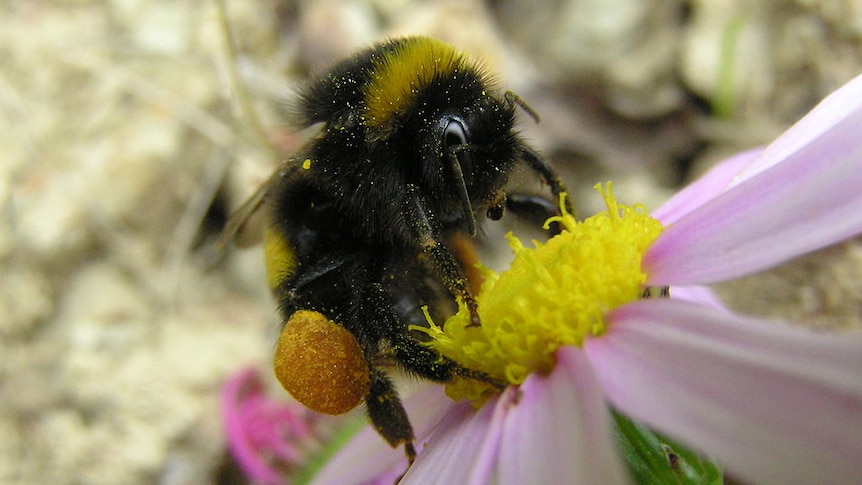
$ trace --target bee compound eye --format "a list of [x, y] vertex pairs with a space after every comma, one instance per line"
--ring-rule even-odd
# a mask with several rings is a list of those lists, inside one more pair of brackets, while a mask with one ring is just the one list
[[450, 156], [454, 154], [456, 156], [452, 160], [457, 161], [458, 167], [454, 167], [461, 173], [456, 174], [456, 178], [462, 179], [461, 183], [466, 184], [472, 183], [473, 177], [473, 161], [469, 149], [468, 132], [463, 121], [456, 118], [450, 118], [443, 132], [443, 143], [444, 153]]
[[444, 130], [443, 136], [444, 140], [444, 144], [447, 149], [467, 144], [467, 135], [463, 124], [457, 120], [453, 119], [449, 121]]
[[312, 410], [327, 414], [342, 414], [356, 407], [368, 393], [370, 385], [369, 369], [358, 341], [348, 330], [315, 311], [299, 310], [292, 315], [283, 328], [276, 347], [274, 359], [274, 370], [277, 378], [282, 385], [296, 400]]

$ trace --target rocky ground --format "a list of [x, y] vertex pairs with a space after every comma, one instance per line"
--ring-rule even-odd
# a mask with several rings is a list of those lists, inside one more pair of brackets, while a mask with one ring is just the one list
[[[358, 47], [392, 34], [417, 33], [436, 35], [478, 55], [543, 116], [537, 126], [524, 117], [523, 132], [564, 171], [582, 216], [600, 201], [589, 187], [611, 178], [621, 200], [654, 207], [693, 176], [732, 152], [766, 143], [828, 93], [862, 71], [862, 4], [859, 0], [691, 1], [590, 0], [400, 1], [230, 0], [222, 16], [216, 0], [119, 0], [11, 1], [0, 4], [0, 425], [0, 482], [11, 484], [175, 484], [242, 483], [226, 459], [219, 415], [218, 392], [226, 377], [249, 365], [267, 370], [278, 321], [265, 287], [260, 249], [237, 250], [218, 262], [211, 256], [212, 243], [228, 212], [265, 179], [275, 162], [301, 144], [304, 135], [286, 128], [273, 107], [309, 74]], [[862, 247], [850, 242], [781, 268], [722, 288], [722, 295], [739, 309], [833, 327], [860, 326]]]

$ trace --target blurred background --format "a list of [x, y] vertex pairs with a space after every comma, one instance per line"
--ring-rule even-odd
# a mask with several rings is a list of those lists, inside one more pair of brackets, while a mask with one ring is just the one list
[[[477, 56], [542, 116], [539, 124], [522, 115], [519, 128], [563, 173], [582, 217], [600, 208], [592, 185], [613, 179], [619, 200], [655, 209], [672, 193], [713, 164], [738, 151], [767, 143], [826, 95], [862, 71], [862, 0], [542, 0], [229, 0], [222, 11], [215, 0], [5, 0], [0, 3], [0, 461], [0, 484], [178, 484], [243, 483], [227, 458], [219, 413], [219, 390], [227, 377], [250, 365], [267, 375], [279, 321], [266, 288], [260, 248], [234, 251], [215, 261], [210, 250], [230, 211], [266, 179], [277, 162], [299, 147], [307, 135], [285, 125], [276, 107], [311, 75], [358, 48], [389, 36], [422, 33], [442, 38]], [[718, 290], [737, 309], [826, 327], [858, 327], [862, 305], [862, 248], [853, 241]]]

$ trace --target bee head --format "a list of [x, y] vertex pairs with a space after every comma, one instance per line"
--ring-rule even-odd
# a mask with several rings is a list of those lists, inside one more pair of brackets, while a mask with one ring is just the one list
[[412, 132], [409, 137], [419, 142], [405, 148], [414, 150], [409, 159], [420, 161], [414, 167], [419, 183], [429, 198], [439, 202], [442, 214], [461, 214], [470, 226], [470, 232], [475, 233], [473, 208], [494, 198], [504, 183], [519, 153], [519, 141], [513, 131], [514, 116], [513, 109], [495, 97], [479, 92], [474, 95], [466, 94], [464, 90], [438, 92], [441, 104], [429, 103], [426, 107], [438, 106], [437, 110], [426, 113], [417, 113], [417, 118], [403, 127]]
[[367, 142], [374, 150], [383, 150], [391, 154], [408, 181], [420, 187], [441, 217], [464, 219], [471, 233], [475, 232], [474, 207], [493, 198], [500, 189], [520, 152], [520, 143], [514, 132], [514, 105], [497, 94], [494, 83], [481, 66], [447, 44], [428, 38], [416, 37], [395, 41], [376, 62], [365, 90], [365, 111], [363, 115]]

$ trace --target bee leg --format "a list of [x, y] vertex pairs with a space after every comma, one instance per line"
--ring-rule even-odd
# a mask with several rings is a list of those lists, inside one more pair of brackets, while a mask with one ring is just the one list
[[451, 360], [442, 356], [435, 350], [406, 335], [396, 337], [392, 343], [396, 359], [404, 368], [427, 379], [439, 382], [449, 382], [457, 373], [458, 364]]
[[525, 100], [515, 93], [511, 91], [506, 91], [504, 94], [505, 103], [511, 107], [519, 107], [525, 111], [536, 123], [540, 123], [540, 118], [537, 112], [530, 106], [529, 106]]
[[449, 249], [440, 241], [436, 239], [424, 239], [421, 243], [423, 252], [428, 256], [440, 274], [442, 280], [449, 290], [453, 295], [462, 299], [470, 312], [471, 318], [471, 325], [480, 325], [481, 321], [478, 312], [478, 304], [468, 287], [468, 282], [456, 260]]
[[[540, 175], [550, 188], [555, 199], [559, 200], [561, 194], [567, 191], [559, 176], [550, 164], [545, 160], [534, 150], [528, 146], [522, 145], [522, 151], [521, 156], [531, 169]], [[570, 215], [575, 215], [569, 196], [565, 198], [564, 205], [565, 209]]]
[[463, 367], [454, 361], [441, 355], [433, 349], [406, 335], [401, 335], [393, 343], [393, 348], [397, 361], [406, 369], [427, 379], [439, 382], [449, 382], [456, 376], [462, 377], [488, 383], [500, 389], [506, 387], [505, 383], [489, 376], [483, 372]]
[[468, 282], [454, 255], [442, 242], [439, 230], [433, 216], [425, 207], [424, 199], [414, 186], [408, 186], [409, 191], [408, 198], [407, 217], [417, 236], [421, 250], [426, 255], [448, 289], [453, 295], [462, 299], [470, 312], [472, 326], [480, 325], [481, 321], [478, 312], [478, 305], [468, 286]]
[[[560, 215], [559, 207], [557, 203], [552, 202], [545, 198], [540, 196], [515, 193], [517, 194], [508, 194], [505, 202], [505, 206], [508, 211], [529, 222], [541, 228], [549, 218]], [[549, 225], [549, 231], [552, 236], [560, 233], [562, 228], [558, 222], [554, 222]]]
[[370, 389], [365, 399], [368, 414], [374, 428], [393, 448], [403, 444], [409, 467], [415, 459], [416, 453], [413, 443], [414, 439], [413, 430], [406, 412], [390, 379], [385, 373], [378, 369], [372, 367], [370, 371]]

